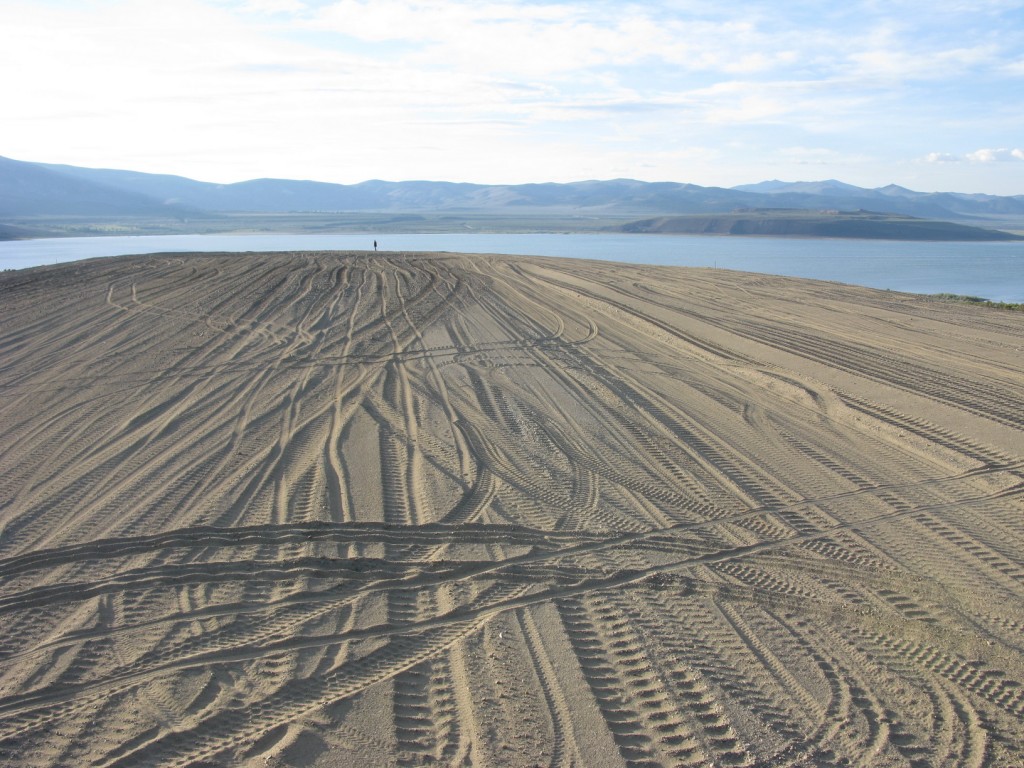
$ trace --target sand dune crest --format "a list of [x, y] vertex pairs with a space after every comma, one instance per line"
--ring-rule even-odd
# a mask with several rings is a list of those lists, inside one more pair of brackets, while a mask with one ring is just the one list
[[0, 275], [0, 763], [13, 766], [388, 765], [596, 766], [1011, 765], [1024, 755], [1024, 315], [833, 284], [731, 272], [547, 259], [436, 254], [303, 253], [161, 255], [100, 260]]

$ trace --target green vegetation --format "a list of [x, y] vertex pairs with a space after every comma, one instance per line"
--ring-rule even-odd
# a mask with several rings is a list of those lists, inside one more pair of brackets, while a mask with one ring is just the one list
[[982, 297], [949, 293], [937, 293], [930, 297], [941, 301], [963, 303], [978, 305], [999, 309], [1018, 311], [1024, 311], [1024, 303], [999, 302], [986, 299]]
[[864, 212], [802, 211], [783, 209], [750, 209], [730, 213], [670, 216], [636, 220], [634, 215], [610, 213], [577, 214], [522, 210], [511, 213], [460, 211], [411, 213], [362, 212], [202, 213], [187, 217], [153, 216], [37, 216], [13, 217], [0, 224], [0, 239], [31, 237], [67, 237], [125, 235], [198, 234], [256, 234], [279, 233], [304, 234], [355, 233], [380, 234], [415, 233], [589, 233], [608, 232], [873, 239], [957, 241], [1014, 240], [1024, 239], [1008, 232], [904, 216]]
[[17, 226], [4, 223], [0, 223], [0, 241], [25, 239], [51, 236], [48, 230], [23, 226]]
[[1024, 239], [1018, 235], [1008, 232], [904, 215], [857, 210], [853, 211], [826, 210], [812, 211], [797, 209], [744, 209], [726, 213], [656, 217], [627, 223], [621, 231], [635, 233], [685, 234], [707, 234], [741, 236], [769, 236], [937, 241], [1008, 241]]
[[424, 233], [569, 233], [617, 231], [621, 225], [633, 219], [630, 215], [591, 215], [549, 214], [541, 212], [518, 212], [514, 214], [461, 212], [409, 214], [383, 212], [288, 212], [282, 213], [212, 213], [183, 218], [148, 216], [43, 216], [10, 218], [8, 222], [13, 237], [69, 237], [129, 235], [202, 234], [267, 234], [276, 233], [299, 234], [369, 233], [375, 234]]

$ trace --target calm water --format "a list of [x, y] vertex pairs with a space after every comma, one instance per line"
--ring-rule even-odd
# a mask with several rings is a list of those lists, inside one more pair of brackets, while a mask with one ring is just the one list
[[217, 251], [370, 250], [375, 236], [382, 251], [441, 251], [558, 256], [665, 265], [704, 266], [828, 280], [915, 293], [958, 293], [1002, 301], [1024, 302], [1024, 243], [932, 243], [884, 241], [605, 234], [545, 234], [301, 235], [282, 234], [276, 235], [193, 235], [129, 237], [71, 238], [0, 242], [0, 269], [20, 268], [104, 256], [164, 252]]

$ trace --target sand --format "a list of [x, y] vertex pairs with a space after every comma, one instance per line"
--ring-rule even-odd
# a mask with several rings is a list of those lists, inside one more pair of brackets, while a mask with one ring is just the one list
[[0, 762], [5, 766], [668, 766], [1006, 766], [1024, 759], [1024, 315], [830, 283], [724, 271], [534, 258], [414, 254], [314, 253], [165, 255], [109, 259], [2, 274], [0, 282]]

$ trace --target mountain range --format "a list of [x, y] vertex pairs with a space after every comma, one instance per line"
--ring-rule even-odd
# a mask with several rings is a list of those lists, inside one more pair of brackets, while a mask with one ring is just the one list
[[1024, 195], [1002, 196], [979, 194], [918, 192], [894, 185], [869, 190], [833, 180], [813, 182], [768, 181], [730, 188], [708, 187], [676, 182], [646, 182], [628, 179], [511, 185], [493, 185], [424, 181], [393, 182], [374, 180], [351, 185], [284, 179], [258, 179], [229, 184], [208, 183], [178, 176], [19, 161], [0, 157], [0, 219], [46, 216], [158, 216], [184, 218], [233, 212], [256, 213], [283, 212], [479, 212], [525, 214], [549, 212], [599, 215], [724, 213], [741, 209], [863, 210], [945, 220], [964, 220], [1024, 216]]

